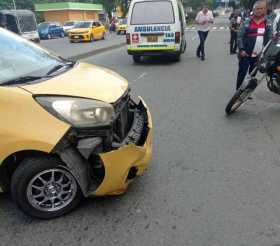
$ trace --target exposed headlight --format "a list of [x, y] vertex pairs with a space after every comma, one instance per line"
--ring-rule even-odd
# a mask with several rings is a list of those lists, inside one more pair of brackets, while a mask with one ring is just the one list
[[68, 97], [59, 97], [39, 96], [35, 98], [37, 102], [49, 112], [58, 118], [78, 128], [89, 127], [106, 126], [111, 124], [114, 118], [114, 108], [109, 104], [104, 102], [88, 99]]

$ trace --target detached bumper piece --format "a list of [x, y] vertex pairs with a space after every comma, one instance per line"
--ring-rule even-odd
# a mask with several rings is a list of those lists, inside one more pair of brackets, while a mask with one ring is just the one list
[[142, 100], [137, 104], [132, 101], [128, 93], [113, 105], [116, 113], [116, 118], [111, 126], [101, 128], [79, 129], [71, 128], [53, 151], [59, 155], [68, 168], [78, 181], [85, 196], [96, 195], [113, 195], [123, 193], [132, 179], [144, 172], [151, 158], [151, 119], [149, 111]]

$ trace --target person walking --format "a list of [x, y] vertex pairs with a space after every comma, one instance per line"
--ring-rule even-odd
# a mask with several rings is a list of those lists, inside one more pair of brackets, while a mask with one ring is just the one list
[[239, 12], [235, 11], [231, 19], [230, 20], [230, 54], [236, 54], [237, 48], [237, 36], [240, 25], [242, 20], [240, 14], [239, 16]]
[[236, 85], [236, 89], [239, 89], [243, 82], [246, 76], [249, 69], [249, 73], [251, 73], [255, 67], [257, 62], [258, 56], [261, 52], [263, 48], [269, 41], [273, 36], [273, 29], [271, 20], [266, 16], [267, 12], [267, 5], [265, 0], [259, 0], [254, 4], [253, 11], [253, 15], [245, 20], [243, 24], [242, 24], [238, 33], [238, 37], [239, 59], [239, 68]]
[[208, 34], [210, 30], [210, 23], [211, 25], [214, 21], [214, 19], [212, 11], [209, 10], [207, 6], [204, 6], [202, 10], [199, 12], [198, 13], [195, 20], [198, 25], [198, 33], [200, 41], [200, 43], [197, 49], [196, 56], [202, 59], [200, 60], [205, 60], [205, 42], [207, 38]]

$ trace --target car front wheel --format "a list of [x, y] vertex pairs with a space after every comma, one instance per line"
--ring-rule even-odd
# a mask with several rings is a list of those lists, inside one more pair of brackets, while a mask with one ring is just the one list
[[78, 205], [82, 197], [82, 194], [79, 185], [71, 173], [63, 167], [63, 164], [59, 158], [46, 156], [42, 157], [36, 157], [25, 159], [15, 171], [11, 183], [11, 191], [12, 197], [20, 209], [28, 215], [42, 219], [50, 219], [58, 217], [71, 211]]

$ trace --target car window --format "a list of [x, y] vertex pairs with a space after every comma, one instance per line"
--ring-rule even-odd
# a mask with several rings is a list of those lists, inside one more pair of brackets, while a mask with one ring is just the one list
[[22, 38], [17, 35], [5, 30], [0, 28], [0, 48], [1, 52], [0, 61], [0, 85], [8, 81], [13, 80], [20, 77], [29, 76], [42, 76], [46, 74], [52, 67], [57, 65], [61, 63], [58, 59], [52, 56], [47, 52], [38, 46]]
[[163, 1], [151, 1], [137, 2], [133, 7], [131, 18], [131, 23], [129, 23], [133, 25], [146, 24], [170, 24], [175, 22], [174, 13], [173, 7], [171, 2], [166, 0], [161, 0]]
[[74, 22], [67, 22], [63, 25], [66, 26], [73, 26], [74, 24]]
[[127, 19], [121, 19], [119, 23], [123, 25], [126, 25], [127, 23]]
[[50, 26], [49, 23], [40, 23], [38, 26], [38, 30], [40, 31], [47, 30], [49, 27]]
[[75, 28], [88, 28], [92, 26], [92, 22], [78, 22], [77, 24], [76, 22]]

